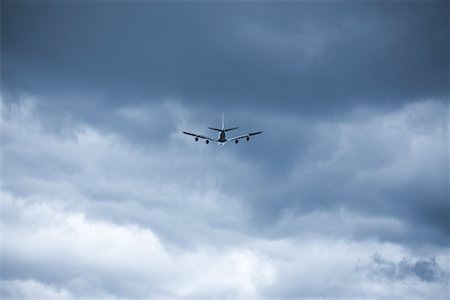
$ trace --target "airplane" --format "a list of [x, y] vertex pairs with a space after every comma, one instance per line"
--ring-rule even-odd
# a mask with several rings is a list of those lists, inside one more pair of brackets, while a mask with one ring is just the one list
[[238, 127], [228, 128], [226, 129], [224, 125], [224, 115], [222, 112], [222, 125], [221, 129], [210, 127], [208, 127], [209, 129], [214, 130], [219, 132], [218, 139], [213, 139], [209, 137], [184, 131], [182, 131], [183, 133], [187, 135], [193, 136], [195, 137], [195, 141], [198, 141], [200, 137], [201, 139], [205, 139], [206, 144], [209, 144], [210, 140], [212, 142], [216, 142], [219, 146], [223, 146], [228, 142], [234, 141], [237, 145], [239, 141], [239, 140], [244, 138], [248, 141], [250, 140], [250, 136], [256, 135], [262, 133], [262, 131], [255, 132], [237, 136], [229, 139], [226, 138], [226, 132], [240, 128]]

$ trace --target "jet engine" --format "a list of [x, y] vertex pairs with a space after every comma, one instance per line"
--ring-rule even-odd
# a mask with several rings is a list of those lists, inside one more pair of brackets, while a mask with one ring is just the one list
[[209, 144], [209, 140], [206, 140], [206, 144]]
[[197, 142], [198, 141], [198, 137], [195, 137], [195, 141]]
[[237, 145], [239, 141], [236, 139], [235, 142]]
[[250, 139], [250, 137], [246, 137], [246, 140], [249, 141]]

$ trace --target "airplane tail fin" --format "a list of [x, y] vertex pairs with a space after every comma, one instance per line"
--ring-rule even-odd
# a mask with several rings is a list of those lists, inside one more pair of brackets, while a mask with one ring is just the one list
[[227, 131], [229, 131], [234, 130], [239, 128], [240, 127], [235, 127], [226, 129], [224, 125], [224, 114], [222, 111], [222, 130], [226, 132]]
[[236, 127], [225, 129], [224, 122], [224, 113], [222, 113], [222, 125], [221, 129], [210, 127], [208, 127], [209, 129], [217, 131], [226, 131], [224, 132], [234, 130], [240, 127]]

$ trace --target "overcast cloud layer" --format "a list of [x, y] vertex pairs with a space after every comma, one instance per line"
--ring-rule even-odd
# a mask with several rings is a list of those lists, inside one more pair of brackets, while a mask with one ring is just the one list
[[[324, 2], [320, 3], [300, 2], [20, 2], [6, 1], [1, 3], [2, 96], [1, 101], [2, 231], [0, 296], [4, 299], [78, 299], [82, 298], [273, 299], [449, 299], [449, 134], [448, 130], [449, 2]], [[236, 135], [260, 129], [265, 132], [248, 142], [217, 147], [181, 134], [183, 130], [214, 136], [206, 127], [219, 125], [222, 110], [226, 116], [226, 126], [241, 126]]]

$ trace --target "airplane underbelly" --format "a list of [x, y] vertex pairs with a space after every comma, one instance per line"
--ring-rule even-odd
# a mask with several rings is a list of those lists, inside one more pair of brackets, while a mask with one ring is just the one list
[[219, 138], [218, 141], [222, 143], [225, 143], [227, 140], [224, 132], [222, 132], [219, 134]]

